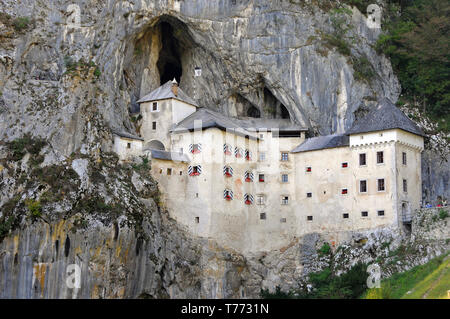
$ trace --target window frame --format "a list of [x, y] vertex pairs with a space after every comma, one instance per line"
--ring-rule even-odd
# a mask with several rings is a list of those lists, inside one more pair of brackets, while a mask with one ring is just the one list
[[[289, 152], [284, 151], [284, 153], [282, 150], [281, 155], [281, 161], [284, 162], [288, 162], [289, 160]], [[284, 154], [286, 157], [286, 159], [284, 159]]]
[[157, 130], [157, 122], [156, 121], [152, 121], [152, 130], [155, 131]]
[[[384, 217], [385, 215], [385, 210], [383, 209], [379, 209], [381, 210], [377, 210], [377, 216], [380, 217]], [[383, 212], [382, 216], [381, 214], [380, 216], [380, 212]]]
[[282, 195], [281, 198], [281, 205], [289, 205], [289, 195]]
[[[368, 218], [368, 215], [369, 211], [361, 211], [361, 218]], [[367, 213], [366, 214], [364, 217], [363, 213]]]
[[[159, 112], [159, 103], [157, 102], [152, 102], [151, 106], [150, 110], [151, 108], [151, 112]], [[156, 104], [156, 109], [154, 109], [154, 107]]]
[[[363, 180], [359, 180], [359, 185], [358, 189], [360, 194], [367, 194], [368, 192], [368, 180], [366, 179], [361, 179]], [[361, 182], [365, 182], [365, 191], [361, 191]]]
[[[361, 167], [366, 167], [367, 165], [367, 153], [359, 153], [358, 156], [359, 160], [358, 160], [360, 168]], [[364, 155], [364, 164], [361, 164], [361, 155]]]
[[[289, 174], [285, 173], [282, 173], [281, 176], [281, 183], [285, 183], [283, 184], [289, 183]], [[286, 180], [284, 180], [284, 177], [286, 177]]]
[[[379, 165], [385, 164], [384, 159], [384, 151], [377, 151], [376, 154], [376, 164]], [[380, 158], [379, 154], [380, 155], [381, 153], [381, 162], [379, 162]]]
[[[377, 178], [377, 192], [386, 192], [386, 187], [385, 178]], [[380, 181], [384, 181], [382, 183], [383, 187], [382, 191], [381, 189], [380, 191]]]
[[408, 186], [407, 179], [403, 178], [402, 183], [402, 188], [404, 193], [408, 193]]
[[407, 166], [407, 154], [406, 152], [402, 152], [402, 165]]

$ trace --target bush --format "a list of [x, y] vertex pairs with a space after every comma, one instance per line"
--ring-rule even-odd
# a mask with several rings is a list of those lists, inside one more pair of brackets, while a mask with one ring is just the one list
[[443, 209], [440, 209], [439, 214], [439, 218], [443, 220], [444, 219], [448, 217], [449, 215], [447, 211]]
[[318, 251], [319, 255], [326, 255], [331, 253], [331, 248], [330, 246], [326, 241]]
[[354, 78], [358, 81], [364, 81], [369, 83], [374, 77], [375, 76], [375, 72], [372, 65], [366, 56], [360, 56], [362, 57], [352, 59], [354, 71]]
[[37, 200], [27, 199], [26, 201], [25, 199], [25, 204], [30, 214], [30, 218], [31, 216], [33, 219], [41, 217], [42, 213], [42, 208], [41, 203]]
[[30, 21], [28, 17], [18, 17], [13, 21], [13, 25], [16, 31], [21, 31], [27, 29], [30, 23]]

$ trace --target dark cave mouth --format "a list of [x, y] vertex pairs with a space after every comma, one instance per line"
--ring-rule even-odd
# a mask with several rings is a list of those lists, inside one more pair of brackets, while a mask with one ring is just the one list
[[181, 53], [183, 49], [181, 44], [178, 39], [174, 35], [174, 26], [170, 23], [165, 21], [161, 21], [159, 25], [160, 30], [161, 34], [162, 43], [162, 47], [159, 53], [159, 57], [157, 62], [157, 66], [160, 76], [160, 83], [161, 85], [175, 78], [178, 83], [180, 83], [182, 75], [183, 70], [181, 60]]

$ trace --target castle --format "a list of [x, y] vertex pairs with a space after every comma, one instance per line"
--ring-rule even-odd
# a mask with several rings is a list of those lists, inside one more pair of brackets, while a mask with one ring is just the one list
[[212, 238], [224, 246], [244, 252], [251, 252], [281, 249], [306, 234], [316, 232], [327, 236], [332, 244], [340, 242], [353, 231], [363, 231], [386, 227], [408, 232], [413, 212], [420, 207], [421, 191], [421, 153], [424, 147], [422, 131], [387, 99], [381, 100], [376, 108], [359, 120], [344, 134], [306, 138], [306, 129], [285, 119], [232, 118], [200, 106], [179, 88], [175, 80], [166, 83], [138, 101], [142, 118], [141, 137], [115, 131], [114, 148], [122, 161], [132, 156], [147, 154], [151, 159], [151, 173], [158, 182], [162, 193], [162, 202], [169, 214], [189, 231], [199, 236]]

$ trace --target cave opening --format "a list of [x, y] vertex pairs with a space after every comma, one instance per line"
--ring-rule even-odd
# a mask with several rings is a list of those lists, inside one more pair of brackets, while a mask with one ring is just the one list
[[160, 83], [161, 85], [175, 78], [179, 84], [181, 79], [182, 73], [182, 67], [180, 55], [181, 49], [180, 45], [178, 41], [174, 35], [174, 29], [170, 23], [164, 21], [160, 23], [160, 29], [161, 35], [162, 47], [159, 53], [159, 57], [157, 62], [157, 66], [160, 76]]
[[280, 111], [281, 115], [280, 113], [282, 119], [290, 119], [290, 115], [289, 112], [285, 106], [281, 103], [280, 104]]
[[247, 116], [250, 117], [255, 118], [259, 118], [261, 117], [261, 113], [259, 109], [254, 106], [250, 106], [247, 111]]

